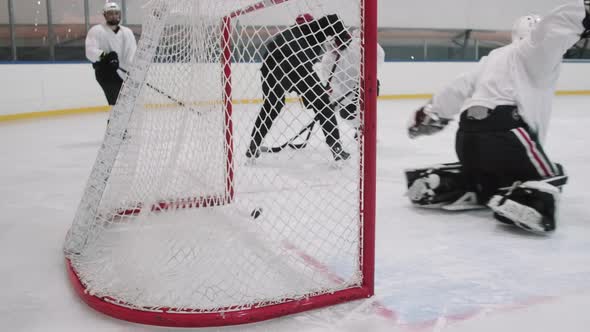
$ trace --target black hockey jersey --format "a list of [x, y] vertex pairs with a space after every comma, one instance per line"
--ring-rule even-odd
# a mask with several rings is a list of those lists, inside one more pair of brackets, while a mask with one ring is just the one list
[[313, 70], [313, 64], [319, 61], [324, 51], [323, 46], [324, 42], [330, 37], [335, 37], [337, 43], [341, 45], [346, 45], [349, 41], [351, 37], [340, 18], [335, 14], [331, 14], [312, 21], [294, 25], [279, 33], [270, 40], [266, 46], [266, 53], [263, 58], [263, 63], [266, 70], [275, 72], [275, 75], [288, 75], [293, 72], [303, 75]]

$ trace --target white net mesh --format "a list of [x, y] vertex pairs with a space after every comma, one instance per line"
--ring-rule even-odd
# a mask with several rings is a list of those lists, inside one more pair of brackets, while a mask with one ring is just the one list
[[[259, 2], [251, 0], [152, 0], [145, 7], [145, 22], [136, 58], [111, 116], [105, 138], [65, 245], [65, 251], [80, 281], [90, 294], [139, 310], [175, 310], [202, 313], [224, 312], [281, 303], [359, 286], [362, 278], [362, 152], [356, 130], [362, 125], [361, 99], [362, 35], [352, 31], [362, 27], [363, 0], [280, 0]], [[257, 219], [251, 212], [261, 212]]]

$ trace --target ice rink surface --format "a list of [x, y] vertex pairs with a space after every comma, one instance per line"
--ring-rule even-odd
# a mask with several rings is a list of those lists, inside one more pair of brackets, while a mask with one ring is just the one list
[[[405, 186], [403, 169], [436, 163], [455, 161], [454, 146], [455, 123], [441, 134], [412, 141], [405, 135], [405, 126], [411, 111], [425, 101], [380, 101], [378, 119], [377, 231], [376, 252], [376, 295], [372, 298], [255, 324], [234, 327], [203, 329], [198, 331], [363, 331], [556, 331], [581, 332], [590, 330], [590, 211], [590, 147], [590, 113], [587, 108], [590, 97], [563, 96], [555, 98], [553, 118], [545, 148], [550, 158], [563, 164], [570, 178], [562, 196], [557, 231], [549, 237], [533, 236], [511, 227], [496, 224], [489, 211], [455, 213], [415, 209], [404, 196]], [[128, 323], [107, 317], [88, 308], [73, 291], [67, 278], [62, 247], [104, 133], [107, 114], [85, 115], [0, 123], [0, 228], [0, 300], [0, 330], [16, 332], [53, 331], [160, 331], [175, 330]]]

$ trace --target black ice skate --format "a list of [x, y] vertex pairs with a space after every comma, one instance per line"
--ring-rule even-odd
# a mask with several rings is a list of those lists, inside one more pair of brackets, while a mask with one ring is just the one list
[[350, 154], [344, 150], [343, 149], [340, 143], [335, 143], [332, 149], [332, 153], [335, 161], [337, 161], [346, 160], [350, 158]]
[[261, 156], [260, 155], [261, 153], [259, 147], [252, 141], [250, 144], [248, 149], [245, 154], [248, 159], [256, 159]]

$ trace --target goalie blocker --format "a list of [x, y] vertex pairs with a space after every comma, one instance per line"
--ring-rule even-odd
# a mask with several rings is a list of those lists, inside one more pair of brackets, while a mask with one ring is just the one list
[[561, 188], [566, 183], [568, 178], [560, 164], [556, 165], [559, 170], [559, 175], [535, 181], [516, 182], [510, 187], [498, 189], [496, 194], [487, 202], [473, 190], [464, 174], [460, 163], [447, 163], [426, 168], [405, 170], [405, 174], [408, 188], [407, 195], [415, 206], [427, 208], [440, 208], [446, 210], [468, 210], [489, 207], [494, 213], [494, 218], [503, 223], [517, 226], [527, 231], [539, 234], [545, 234], [554, 231], [556, 226], [556, 214]]

